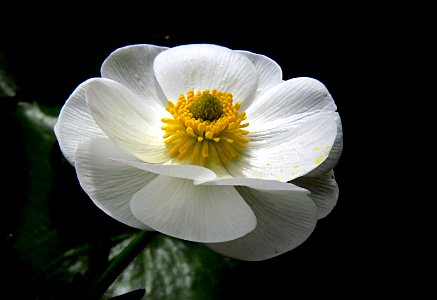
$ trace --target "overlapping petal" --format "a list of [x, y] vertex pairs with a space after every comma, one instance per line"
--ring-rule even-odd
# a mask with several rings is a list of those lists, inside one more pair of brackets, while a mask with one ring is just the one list
[[330, 118], [324, 115], [309, 118], [295, 127], [291, 128], [286, 132], [262, 141], [251, 141], [241, 158], [230, 162], [226, 167], [234, 177], [245, 177], [275, 180], [286, 182], [306, 174], [322, 163], [328, 156], [335, 139], [337, 131], [335, 122]]
[[186, 165], [156, 164], [146, 163], [141, 161], [131, 160], [117, 159], [113, 159], [126, 164], [143, 170], [161, 175], [179, 178], [189, 179], [200, 182], [209, 181], [213, 180], [217, 177], [215, 173], [211, 170], [207, 168], [201, 166], [195, 165]]
[[282, 77], [282, 71], [280, 67], [276, 62], [269, 58], [265, 56], [260, 54], [256, 54], [248, 51], [237, 51], [248, 58], [252, 62], [255, 67], [257, 71], [258, 77], [258, 83], [255, 98], [259, 98], [262, 94], [266, 92], [275, 86], [283, 82]]
[[249, 59], [239, 53], [220, 46], [203, 44], [205, 45], [186, 45], [172, 48], [161, 53], [155, 59], [154, 69], [156, 77], [166, 96], [169, 100], [176, 101], [181, 94], [186, 94], [188, 90], [202, 91], [205, 89], [216, 89], [221, 91], [230, 92], [233, 94], [235, 101], [242, 103], [242, 109], [248, 106], [253, 99], [257, 86], [258, 75], [256, 69]]
[[336, 106], [326, 87], [320, 81], [310, 78], [302, 77], [288, 80], [276, 85], [261, 96], [246, 110], [248, 120], [251, 125], [250, 130], [250, 136], [251, 140], [264, 140], [280, 134], [296, 126], [307, 118], [324, 113], [333, 116], [336, 110]]
[[88, 106], [96, 122], [108, 136], [117, 143], [130, 151], [136, 156], [141, 159], [148, 162], [159, 163], [165, 162], [169, 160], [169, 155], [167, 149], [162, 141], [162, 134], [160, 118], [167, 113], [164, 108], [157, 105], [148, 105], [155, 102], [154, 98], [147, 102], [135, 94], [129, 89], [117, 82], [107, 79], [101, 79], [91, 82], [88, 86], [86, 92]]
[[84, 82], [77, 87], [70, 96], [62, 108], [55, 127], [55, 133], [61, 149], [65, 157], [70, 163], [74, 165], [75, 159], [75, 152], [78, 145], [82, 142], [90, 138], [99, 137], [106, 137], [106, 135], [96, 123], [89, 110], [87, 105], [85, 92], [88, 85], [93, 82], [100, 79], [93, 78]]
[[[116, 50], [106, 59], [102, 65], [101, 70], [102, 77], [114, 80], [129, 88], [139, 96], [144, 98], [145, 100], [154, 99], [159, 99], [164, 105], [167, 101], [159, 85], [156, 80], [153, 69], [154, 61], [157, 55], [163, 51], [164, 51], [168, 48], [151, 45], [131, 45]], [[154, 104], [156, 103], [149, 103], [149, 105]]]
[[136, 217], [151, 228], [168, 235], [187, 240], [201, 242], [220, 242], [232, 240], [241, 237], [253, 230], [256, 226], [256, 216], [233, 186], [212, 186], [194, 185], [192, 180], [163, 176], [159, 176], [136, 194], [131, 201], [131, 210]]
[[259, 190], [266, 190], [271, 191], [275, 190], [280, 191], [289, 191], [307, 194], [311, 193], [307, 189], [300, 187], [292, 183], [283, 182], [275, 180], [269, 180], [252, 178], [232, 177], [230, 178], [219, 178], [212, 180], [198, 183], [202, 185], [223, 186], [243, 186], [254, 189]]
[[94, 138], [80, 143], [76, 152], [76, 170], [80, 184], [85, 191], [96, 205], [107, 214], [119, 221], [129, 226], [145, 230], [150, 230], [150, 228], [135, 218], [130, 209], [130, 201], [135, 193], [139, 191], [158, 175], [128, 165], [114, 160], [114, 158], [129, 160], [137, 159], [107, 138]]
[[317, 116], [324, 115], [335, 121], [337, 125], [337, 136], [330, 150], [329, 157], [311, 173], [307, 176], [317, 176], [327, 172], [336, 165], [342, 152], [343, 146], [343, 135], [340, 117], [336, 111], [337, 108], [333, 99], [324, 85], [316, 79], [304, 77], [288, 80], [276, 85], [261, 96], [248, 108], [247, 112], [249, 123], [251, 124], [249, 137], [253, 141], [263, 141], [281, 134], [309, 119]]
[[332, 170], [327, 173], [323, 174], [318, 177], [308, 177], [308, 176], [297, 178], [290, 182], [308, 190], [311, 192], [310, 197], [313, 200], [317, 207], [318, 215], [318, 219], [326, 217], [332, 210], [335, 206], [337, 202], [339, 195], [339, 189], [336, 181], [334, 175], [334, 171]]
[[237, 190], [251, 207], [255, 214], [257, 219], [257, 225], [256, 229], [245, 236], [235, 240], [221, 243], [210, 243], [206, 245], [213, 250], [226, 256], [242, 260], [255, 261], [268, 259], [284, 253], [293, 249], [306, 240], [313, 231], [315, 227], [317, 219], [317, 208], [306, 191], [301, 191], [281, 189], [263, 190], [255, 189], [243, 186], [238, 186]]
[[325, 161], [316, 168], [309, 173], [304, 176], [311, 177], [315, 177], [320, 176], [328, 172], [334, 168], [337, 164], [339, 160], [343, 150], [343, 133], [341, 119], [337, 112], [334, 118], [336, 122], [337, 126], [337, 134], [335, 140], [328, 157]]

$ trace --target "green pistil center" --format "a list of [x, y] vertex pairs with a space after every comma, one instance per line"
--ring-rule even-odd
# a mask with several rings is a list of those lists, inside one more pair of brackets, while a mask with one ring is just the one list
[[199, 119], [212, 121], [217, 119], [222, 115], [223, 109], [218, 99], [214, 96], [210, 94], [204, 94], [194, 101], [189, 108], [189, 110], [193, 115], [194, 118]]

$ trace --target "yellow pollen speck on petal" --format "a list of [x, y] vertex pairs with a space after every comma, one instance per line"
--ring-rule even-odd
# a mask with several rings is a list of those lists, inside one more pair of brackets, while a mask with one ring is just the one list
[[316, 159], [315, 163], [318, 165], [322, 163], [326, 158], [326, 156], [322, 154], [320, 154]]
[[240, 102], [233, 103], [233, 94], [215, 89], [210, 90], [198, 91], [189, 90], [186, 95], [180, 95], [176, 104], [169, 100], [166, 109], [172, 116], [172, 118], [162, 118], [161, 121], [166, 124], [160, 128], [166, 132], [163, 136], [163, 141], [168, 148], [170, 154], [183, 162], [193, 164], [207, 166], [213, 164], [225, 164], [231, 160], [240, 157], [244, 151], [245, 147], [249, 140], [246, 136], [250, 131], [241, 129], [248, 127], [249, 123], [244, 123], [246, 116], [245, 112], [238, 112], [241, 106]]

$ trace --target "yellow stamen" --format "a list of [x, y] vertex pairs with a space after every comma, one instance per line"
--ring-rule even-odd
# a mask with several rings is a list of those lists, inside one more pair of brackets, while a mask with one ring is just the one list
[[186, 97], [184, 94], [180, 95], [176, 104], [169, 100], [166, 108], [173, 118], [164, 118], [160, 120], [166, 124], [160, 128], [166, 132], [163, 136], [164, 142], [169, 149], [169, 153], [180, 160], [188, 163], [208, 166], [212, 164], [225, 164], [231, 160], [240, 156], [249, 140], [246, 136], [250, 131], [241, 129], [248, 126], [248, 123], [242, 123], [246, 118], [245, 112], [239, 113], [241, 105], [240, 101], [234, 104], [232, 94], [213, 89], [211, 90], [198, 91], [188, 90]]
[[208, 139], [212, 139], [214, 135], [213, 132], [209, 131], [208, 130], [205, 134], [205, 137]]

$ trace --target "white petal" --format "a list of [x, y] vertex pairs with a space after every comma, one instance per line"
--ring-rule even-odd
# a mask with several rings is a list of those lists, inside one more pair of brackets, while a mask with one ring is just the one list
[[306, 193], [284, 190], [262, 191], [244, 187], [238, 187], [237, 189], [253, 210], [257, 219], [257, 228], [244, 237], [228, 242], [207, 244], [208, 247], [217, 252], [230, 257], [243, 260], [256, 261], [268, 259], [284, 253], [293, 249], [305, 241], [315, 228], [317, 217], [317, 210], [315, 205]]
[[241, 158], [230, 162], [226, 167], [234, 177], [244, 177], [275, 180], [286, 182], [306, 174], [322, 163], [328, 156], [336, 136], [336, 123], [328, 116], [320, 115], [308, 119], [296, 127], [289, 129], [288, 131], [274, 137], [263, 141], [250, 141]]
[[250, 136], [251, 140], [262, 140], [287, 131], [291, 128], [296, 126], [307, 118], [323, 113], [335, 116], [336, 106], [326, 87], [320, 82], [311, 78], [296, 78], [281, 83], [270, 89], [255, 101], [246, 111], [250, 128]]
[[256, 69], [258, 74], [258, 85], [256, 94], [255, 98], [259, 97], [265, 92], [277, 85], [283, 82], [282, 77], [282, 71], [279, 65], [274, 61], [266, 56], [246, 51], [236, 51], [247, 57], [252, 62]]
[[284, 190], [305, 193], [309, 194], [310, 192], [303, 188], [291, 183], [282, 182], [273, 180], [269, 180], [250, 178], [227, 178], [225, 179], [219, 179], [201, 183], [203, 185], [207, 185], [230, 186], [243, 186], [248, 187], [259, 190]]
[[168, 48], [151, 45], [132, 45], [126, 47], [120, 48], [113, 52], [104, 62], [101, 69], [102, 77], [111, 79], [121, 83], [132, 90], [138, 95], [143, 97], [146, 99], [159, 99], [164, 105], [167, 101], [155, 77], [153, 67], [155, 57], [161, 52]]
[[108, 79], [100, 79], [90, 83], [87, 88], [86, 93], [88, 105], [93, 116], [96, 121], [106, 134], [114, 141], [127, 149], [140, 159], [149, 162], [158, 163], [168, 161], [169, 155], [162, 138], [163, 133], [160, 120], [165, 115], [164, 111], [160, 111], [158, 106], [148, 106], [146, 102], [131, 91], [131, 90], [116, 82]]
[[55, 136], [57, 137], [60, 136], [59, 125], [59, 116], [58, 119], [57, 119], [55, 124], [53, 128]]
[[334, 176], [334, 171], [332, 170], [329, 172], [324, 174], [319, 177], [304, 177], [296, 178], [292, 183], [303, 188], [307, 189], [311, 192], [310, 197], [315, 203], [317, 207], [318, 213], [318, 219], [323, 218], [329, 214], [335, 206], [337, 202], [339, 194], [339, 189]]
[[343, 132], [342, 127], [341, 120], [338, 114], [335, 119], [337, 124], [337, 135], [328, 157], [325, 161], [316, 168], [309, 173], [304, 176], [317, 177], [328, 172], [334, 168], [338, 162], [343, 150]]
[[253, 230], [256, 226], [256, 218], [252, 211], [236, 190], [230, 186], [195, 186], [192, 180], [175, 178], [160, 175], [135, 195], [131, 202], [131, 210], [137, 218], [155, 230], [171, 236], [187, 240], [201, 242], [217, 242], [233, 240], [242, 236]]
[[201, 182], [214, 180], [216, 178], [216, 174], [212, 171], [210, 169], [195, 165], [171, 165], [153, 164], [142, 162], [129, 160], [115, 159], [115, 160], [146, 171], [155, 173], [161, 175], [172, 177], [188, 179], [195, 180]]
[[117, 220], [125, 224], [136, 228], [150, 230], [150, 228], [135, 218], [130, 209], [130, 201], [135, 193], [141, 189], [158, 175], [109, 159], [116, 157], [123, 159], [135, 159], [134, 157], [107, 138], [100, 138], [98, 139], [90, 139], [79, 144], [76, 153], [76, 169], [79, 181], [82, 187], [96, 205], [107, 214]]
[[156, 57], [154, 67], [156, 77], [168, 99], [176, 102], [180, 94], [186, 94], [188, 90], [202, 91], [205, 89], [216, 89], [221, 91], [233, 93], [234, 101], [241, 102], [243, 110], [252, 100], [257, 87], [257, 72], [254, 66], [249, 59], [239, 53], [223, 47], [212, 45], [200, 44], [202, 45], [186, 45], [172, 48], [161, 53]]
[[98, 79], [89, 79], [78, 86], [69, 97], [62, 108], [57, 122], [55, 126], [55, 133], [61, 149], [65, 157], [70, 163], [74, 165], [74, 158], [77, 145], [90, 138], [99, 137], [106, 137], [105, 133], [100, 128], [96, 123], [91, 114], [87, 105], [86, 100], [85, 91], [88, 85]]

